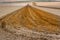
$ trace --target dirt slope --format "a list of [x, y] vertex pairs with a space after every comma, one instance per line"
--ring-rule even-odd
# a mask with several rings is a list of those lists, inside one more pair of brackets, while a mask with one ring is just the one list
[[[20, 27], [25, 27], [31, 30], [37, 31], [37, 32], [57, 33], [60, 32], [59, 30], [60, 30], [60, 24], [59, 23], [60, 23], [60, 21], [58, 19], [57, 16], [54, 15], [50, 13], [44, 11], [30, 6], [30, 5], [28, 5], [18, 10], [17, 10], [8, 15], [7, 15], [1, 19], [1, 25], [3, 28], [6, 28], [8, 29], [11, 30], [12, 27], [19, 30], [19, 31]], [[11, 28], [10, 27], [11, 27]], [[9, 28], [10, 28], [10, 29]]]

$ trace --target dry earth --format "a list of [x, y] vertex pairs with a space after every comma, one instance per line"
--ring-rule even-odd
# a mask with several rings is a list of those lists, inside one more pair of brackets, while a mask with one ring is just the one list
[[10, 14], [4, 17], [0, 20], [0, 33], [1, 31], [0, 36], [0, 40], [60, 40], [60, 24], [59, 26], [60, 20], [59, 22], [58, 16], [51, 14], [49, 14], [49, 13], [42, 10], [37, 9], [28, 5], [23, 8], [13, 12]]

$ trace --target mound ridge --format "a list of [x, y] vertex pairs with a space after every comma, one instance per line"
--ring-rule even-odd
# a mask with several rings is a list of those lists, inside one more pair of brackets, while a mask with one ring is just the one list
[[60, 32], [59, 29], [60, 31], [60, 24], [59, 26], [60, 21], [58, 20], [57, 16], [54, 15], [54, 14], [47, 12], [44, 11], [33, 7], [29, 5], [28, 5], [24, 7], [11, 13], [7, 15], [1, 19], [1, 26], [5, 28], [5, 27], [10, 28], [8, 27], [12, 27], [19, 30], [20, 27], [25, 27], [31, 30], [34, 30], [38, 32], [45, 32], [52, 33], [56, 33]]

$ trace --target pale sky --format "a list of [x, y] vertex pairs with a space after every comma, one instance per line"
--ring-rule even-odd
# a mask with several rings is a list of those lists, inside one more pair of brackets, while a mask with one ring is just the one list
[[0, 0], [0, 2], [12, 1], [60, 1], [60, 0]]

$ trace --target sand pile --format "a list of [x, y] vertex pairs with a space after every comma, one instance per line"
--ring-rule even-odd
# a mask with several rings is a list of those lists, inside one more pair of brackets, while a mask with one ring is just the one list
[[[26, 6], [18, 10], [17, 10], [5, 16], [5, 17], [2, 18], [0, 22], [1, 23], [1, 26], [5, 31], [15, 34], [15, 35], [25, 35], [30, 37], [31, 36], [32, 37], [32, 34], [34, 36], [34, 33], [36, 33], [35, 35], [37, 35], [36, 37], [38, 36], [38, 37], [41, 37], [41, 36], [38, 36], [39, 35], [41, 34], [40, 32], [43, 32], [44, 34], [42, 35], [47, 36], [45, 35], [46, 32], [47, 34], [60, 34], [60, 24], [59, 23], [60, 23], [60, 21], [59, 21], [58, 16], [55, 15], [48, 12], [45, 12], [45, 11], [35, 8], [29, 5]], [[31, 30], [29, 31], [29, 30]], [[34, 38], [35, 38], [35, 37]], [[32, 40], [32, 39], [31, 40]]]

